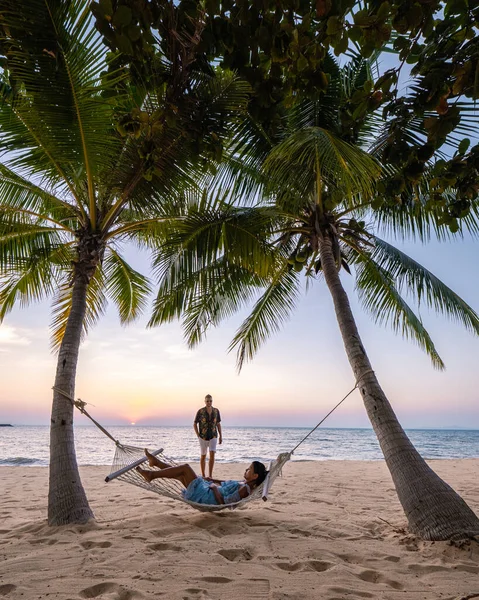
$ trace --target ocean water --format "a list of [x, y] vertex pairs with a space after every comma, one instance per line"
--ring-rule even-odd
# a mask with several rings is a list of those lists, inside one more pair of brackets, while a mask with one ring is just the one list
[[[267, 461], [277, 456], [280, 452], [292, 450], [310, 431], [306, 428], [224, 427], [222, 446], [218, 446], [216, 457], [217, 462], [237, 462], [246, 463], [256, 460]], [[293, 460], [379, 460], [383, 457], [372, 429], [346, 429], [318, 428], [294, 453]], [[199, 451], [197, 439], [191, 427], [142, 427], [131, 426], [107, 428], [112, 435], [123, 444], [154, 449], [164, 448], [164, 454], [180, 462], [199, 461]], [[0, 427], [0, 466], [47, 466], [49, 461], [49, 428], [45, 426], [16, 426], [12, 427]], [[479, 430], [444, 430], [424, 429], [407, 431], [409, 437], [425, 459], [479, 458]], [[75, 427], [75, 445], [79, 465], [111, 465], [116, 445], [96, 427]]]

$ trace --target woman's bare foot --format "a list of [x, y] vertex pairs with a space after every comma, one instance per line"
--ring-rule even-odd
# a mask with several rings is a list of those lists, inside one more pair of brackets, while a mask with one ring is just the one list
[[152, 467], [156, 467], [161, 468], [161, 467], [158, 460], [154, 455], [149, 452], [147, 448], [146, 449], [145, 447], [144, 452], [148, 460], [149, 466]]
[[152, 481], [154, 474], [153, 472], [146, 470], [139, 468], [141, 467], [136, 467], [135, 471], [136, 470], [149, 484]]

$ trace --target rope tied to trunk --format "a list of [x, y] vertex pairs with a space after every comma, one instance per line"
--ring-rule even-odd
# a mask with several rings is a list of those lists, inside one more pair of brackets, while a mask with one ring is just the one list
[[79, 398], [76, 400], [69, 395], [68, 393], [54, 385], [52, 388], [55, 392], [56, 391], [62, 395], [66, 398], [71, 402], [73, 406], [77, 407], [80, 412], [88, 418], [109, 438], [114, 442], [116, 446], [120, 447], [123, 445], [117, 440], [99, 423], [84, 409], [87, 403]]

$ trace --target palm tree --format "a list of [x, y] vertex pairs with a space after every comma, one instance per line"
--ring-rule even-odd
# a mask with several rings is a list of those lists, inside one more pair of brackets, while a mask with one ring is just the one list
[[122, 324], [130, 322], [141, 313], [151, 288], [147, 278], [133, 269], [121, 255], [123, 242], [133, 242], [142, 246], [150, 245], [160, 224], [178, 213], [174, 205], [185, 190], [194, 185], [194, 173], [206, 170], [220, 153], [229, 121], [247, 104], [248, 88], [229, 73], [196, 73], [191, 57], [196, 41], [175, 33], [175, 57], [153, 66], [157, 83], [148, 92], [133, 84], [109, 60], [100, 35], [94, 28], [87, 0], [13, 0], [3, 3], [0, 25], [0, 52], [4, 69], [1, 81], [0, 140], [3, 158], [0, 164], [0, 320], [19, 302], [23, 305], [48, 297], [53, 297], [52, 341], [58, 353], [51, 418], [48, 520], [51, 525], [85, 522], [93, 516], [81, 482], [75, 457], [73, 419], [76, 369], [82, 335], [102, 316], [108, 298], [116, 304]]
[[[331, 295], [347, 356], [412, 532], [427, 540], [439, 540], [478, 536], [479, 519], [458, 495], [426, 463], [408, 439], [378, 381], [359, 334], [339, 272], [355, 273], [358, 296], [376, 322], [389, 323], [395, 331], [415, 341], [428, 353], [436, 369], [444, 366], [424, 325], [407, 301], [404, 294], [463, 324], [470, 331], [479, 335], [479, 315], [433, 274], [377, 235], [382, 227], [399, 233], [427, 238], [431, 231], [447, 236], [439, 220], [439, 210], [429, 206], [427, 193], [423, 195], [420, 188], [409, 186], [399, 195], [397, 208], [372, 209], [378, 200], [375, 181], [382, 177], [380, 165], [366, 145], [380, 138], [377, 117], [367, 119], [354, 131], [347, 113], [351, 97], [370, 77], [370, 67], [365, 61], [355, 61], [341, 69], [329, 60], [330, 83], [326, 94], [315, 101], [303, 101], [285, 115], [284, 127], [271, 140], [255, 122], [243, 127], [240, 141], [233, 146], [231, 159], [212, 186], [212, 192], [184, 209], [186, 217], [176, 223], [169, 237], [169, 249], [163, 248], [157, 259], [160, 288], [150, 325], [156, 325], [175, 318], [183, 318], [186, 337], [191, 346], [202, 340], [207, 329], [255, 299], [254, 307], [233, 338], [231, 348], [237, 348], [239, 367], [255, 354], [261, 344], [287, 320], [301, 291], [302, 274], [310, 284], [323, 277]], [[233, 205], [230, 193], [223, 190], [261, 193], [263, 201], [257, 206]], [[474, 206], [464, 224], [477, 233], [478, 210]]]

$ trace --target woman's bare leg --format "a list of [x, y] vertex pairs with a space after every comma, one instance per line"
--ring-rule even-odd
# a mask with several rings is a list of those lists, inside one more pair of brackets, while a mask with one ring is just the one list
[[189, 464], [178, 465], [174, 467], [169, 466], [164, 468], [159, 471], [152, 471], [141, 469], [140, 467], [136, 467], [136, 471], [142, 475], [146, 481], [150, 482], [155, 479], [160, 478], [171, 478], [180, 481], [186, 488], [197, 476]]
[[149, 466], [152, 467], [156, 466], [157, 467], [161, 469], [168, 468], [172, 467], [171, 466], [171, 465], [160, 460], [154, 455], [149, 452], [147, 448], [144, 449], [145, 454], [148, 459]]

